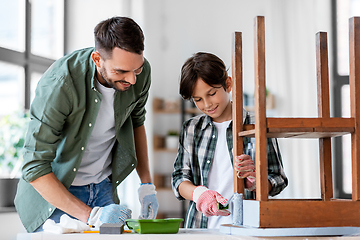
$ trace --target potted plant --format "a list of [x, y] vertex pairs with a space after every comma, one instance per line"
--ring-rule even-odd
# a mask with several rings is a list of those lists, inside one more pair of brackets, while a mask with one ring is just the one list
[[13, 207], [13, 202], [16, 191], [17, 184], [20, 176], [20, 169], [22, 165], [24, 149], [23, 148], [25, 137], [29, 120], [29, 113], [17, 112], [16, 113], [3, 117], [0, 121], [0, 207]]
[[179, 132], [175, 130], [169, 130], [165, 140], [166, 148], [171, 149], [176, 149], [178, 146]]

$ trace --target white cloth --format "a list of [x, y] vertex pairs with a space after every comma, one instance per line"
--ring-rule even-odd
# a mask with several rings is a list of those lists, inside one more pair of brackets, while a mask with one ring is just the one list
[[111, 162], [112, 156], [111, 151], [115, 142], [115, 130], [114, 107], [113, 108], [115, 91], [114, 89], [105, 87], [96, 81], [97, 90], [102, 94], [102, 100], [98, 99], [93, 101], [96, 101], [101, 105], [89, 140], [84, 153], [78, 172], [72, 185], [79, 186], [86, 185], [92, 183], [99, 183], [111, 174]]
[[[218, 135], [214, 157], [209, 173], [208, 180], [208, 188], [215, 191], [219, 193], [225, 198], [229, 200], [234, 193], [233, 172], [233, 168], [231, 162], [230, 155], [228, 149], [226, 138], [226, 130], [230, 124], [231, 120], [220, 123], [214, 122], [213, 123], [217, 129]], [[221, 224], [227, 224], [232, 223], [232, 213], [228, 216], [212, 216], [208, 218], [207, 228], [219, 228]]]
[[43, 225], [43, 228], [44, 232], [48, 232], [57, 234], [72, 233], [79, 233], [81, 232], [90, 230], [90, 227], [84, 223], [76, 219], [71, 219], [68, 215], [64, 214], [60, 217], [60, 221], [59, 223], [55, 223], [52, 219], [47, 219]]

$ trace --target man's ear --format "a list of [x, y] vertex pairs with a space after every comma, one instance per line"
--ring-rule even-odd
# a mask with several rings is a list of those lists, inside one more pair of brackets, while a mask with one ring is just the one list
[[100, 52], [94, 51], [91, 56], [93, 61], [98, 68], [102, 67], [101, 66], [100, 62], [101, 62], [102, 59], [99, 53]]
[[232, 89], [233, 85], [233, 81], [231, 77], [229, 75], [226, 80], [226, 91], [230, 93]]

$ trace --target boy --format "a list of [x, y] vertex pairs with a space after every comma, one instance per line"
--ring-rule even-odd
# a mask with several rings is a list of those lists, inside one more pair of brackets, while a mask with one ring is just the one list
[[[203, 114], [192, 118], [184, 122], [180, 136], [178, 154], [174, 164], [174, 171], [172, 175], [172, 187], [176, 197], [180, 200], [188, 199], [190, 202], [184, 226], [188, 228], [219, 228], [221, 224], [232, 223], [232, 217], [230, 211], [218, 209], [218, 203], [225, 204], [234, 192], [232, 154], [233, 145], [232, 138], [232, 104], [229, 94], [232, 88], [232, 79], [228, 76], [224, 62], [213, 54], [200, 52], [195, 54], [185, 62], [181, 70], [180, 93], [184, 99], [192, 100]], [[281, 157], [276, 139], [268, 139], [268, 185], [269, 195], [273, 196], [278, 194], [287, 186], [288, 181], [283, 169]], [[248, 198], [255, 189], [255, 168], [254, 163], [250, 156], [244, 154], [236, 157], [236, 168], [238, 177], [245, 179], [245, 197]], [[244, 112], [244, 124], [254, 123], [248, 112]], [[251, 143], [249, 138], [244, 138], [244, 150]]]

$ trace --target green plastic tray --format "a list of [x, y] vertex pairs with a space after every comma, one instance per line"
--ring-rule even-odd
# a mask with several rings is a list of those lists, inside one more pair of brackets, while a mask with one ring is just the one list
[[180, 223], [184, 220], [181, 218], [169, 218], [165, 219], [128, 219], [125, 221], [127, 226], [131, 229], [132, 229], [136, 232], [142, 234], [166, 234], [177, 233], [179, 229]]

